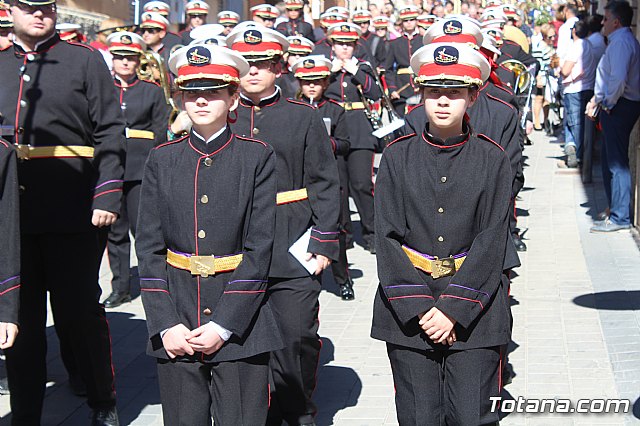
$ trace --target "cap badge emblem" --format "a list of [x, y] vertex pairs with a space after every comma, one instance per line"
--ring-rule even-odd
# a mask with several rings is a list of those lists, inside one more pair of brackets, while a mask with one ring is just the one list
[[456, 35], [461, 33], [462, 31], [462, 23], [456, 20], [455, 20], [447, 22], [444, 26], [444, 33], [448, 35]]
[[262, 34], [260, 31], [255, 30], [251, 29], [253, 30], [249, 30], [244, 33], [244, 41], [245, 43], [253, 45], [261, 43], [263, 39]]
[[[211, 55], [208, 49], [204, 49], [200, 47], [193, 47], [187, 51], [187, 59], [189, 64], [193, 66], [202, 66], [206, 65], [210, 63]], [[199, 51], [202, 50], [202, 52]]]
[[311, 59], [307, 59], [309, 60], [305, 60], [303, 64], [303, 67], [307, 69], [310, 69], [315, 67], [315, 61]]
[[440, 49], [435, 51], [434, 52], [434, 62], [439, 65], [450, 65], [458, 63], [459, 53], [457, 49], [451, 46], [445, 46]]
[[132, 44], [133, 43], [131, 37], [128, 35], [123, 35], [120, 40], [121, 44], [128, 45]]

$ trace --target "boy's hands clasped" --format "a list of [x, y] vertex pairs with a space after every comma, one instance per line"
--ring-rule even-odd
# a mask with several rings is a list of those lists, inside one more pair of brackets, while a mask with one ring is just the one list
[[420, 316], [419, 324], [422, 329], [433, 342], [442, 344], [451, 345], [456, 341], [456, 336], [454, 328], [456, 321], [435, 307], [434, 307]]
[[167, 330], [162, 337], [163, 345], [170, 359], [185, 355], [192, 355], [196, 352], [201, 352], [207, 355], [210, 355], [216, 352], [226, 343], [211, 325], [207, 323], [193, 330], [189, 330], [185, 325], [179, 324]]

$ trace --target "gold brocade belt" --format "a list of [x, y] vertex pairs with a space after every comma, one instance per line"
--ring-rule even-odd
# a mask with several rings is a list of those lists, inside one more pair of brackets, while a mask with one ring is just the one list
[[454, 275], [461, 266], [466, 258], [466, 253], [461, 254], [445, 258], [440, 258], [421, 253], [403, 244], [402, 249], [405, 253], [414, 267], [430, 274], [435, 279], [445, 276], [449, 276]]
[[43, 158], [72, 158], [76, 157], [85, 158], [93, 158], [95, 149], [89, 146], [48, 146], [34, 147], [27, 145], [15, 145], [18, 158], [24, 160]]
[[304, 200], [308, 199], [307, 189], [305, 188], [296, 190], [288, 191], [277, 193], [277, 205], [287, 204]]
[[145, 130], [139, 130], [126, 128], [125, 131], [125, 135], [127, 139], [133, 138], [140, 139], [145, 139], [154, 140], [155, 136], [154, 132]]
[[413, 72], [411, 68], [407, 67], [405, 68], [401, 68], [397, 69], [396, 74], [399, 75], [408, 75], [413, 74]]
[[363, 102], [341, 102], [343, 103], [338, 103], [341, 107], [347, 111], [352, 110], [361, 110], [365, 109], [365, 106]]
[[167, 263], [176, 268], [190, 271], [192, 275], [199, 275], [204, 278], [217, 273], [233, 271], [239, 266], [243, 258], [242, 254], [223, 256], [215, 256], [211, 255], [205, 256], [200, 256], [179, 254], [167, 249]]

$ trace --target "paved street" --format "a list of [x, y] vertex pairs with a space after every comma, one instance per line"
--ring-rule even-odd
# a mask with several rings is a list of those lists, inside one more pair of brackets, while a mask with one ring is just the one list
[[[519, 227], [527, 230], [525, 236], [529, 250], [521, 255], [522, 266], [513, 280], [512, 295], [514, 326], [509, 358], [515, 376], [504, 392], [504, 398], [567, 398], [575, 401], [586, 398], [625, 398], [630, 400], [632, 414], [560, 414], [506, 413], [501, 425], [589, 425], [593, 424], [628, 425], [640, 423], [640, 253], [632, 232], [603, 235], [589, 233], [592, 217], [606, 207], [599, 170], [594, 170], [594, 184], [582, 185], [578, 172], [556, 167], [562, 152], [559, 142], [538, 132], [533, 135], [534, 145], [526, 148], [527, 161], [525, 189], [517, 206], [520, 214]], [[329, 277], [325, 277], [325, 291], [321, 294], [320, 332], [323, 342], [315, 397], [319, 407], [317, 425], [396, 425], [393, 386], [385, 345], [369, 337], [373, 299], [377, 286], [375, 257], [358, 247], [348, 252], [355, 281], [356, 301], [342, 302], [337, 295], [337, 288]], [[144, 353], [147, 336], [141, 300], [138, 296], [133, 302], [109, 312], [120, 416], [122, 425], [162, 425], [154, 361]], [[49, 379], [43, 425], [87, 425], [89, 411], [83, 400], [70, 394], [53, 327], [49, 327]], [[0, 396], [0, 425], [9, 424], [9, 396]], [[110, 293], [108, 268], [103, 266], [101, 280], [105, 297]]]

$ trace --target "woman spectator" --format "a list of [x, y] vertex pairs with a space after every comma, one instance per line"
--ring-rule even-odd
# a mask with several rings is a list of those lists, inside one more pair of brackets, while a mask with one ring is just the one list
[[588, 34], [588, 27], [585, 21], [576, 21], [572, 29], [573, 43], [570, 50], [567, 54], [561, 68], [560, 73], [563, 78], [563, 98], [565, 110], [564, 124], [565, 144], [565, 152], [567, 156], [567, 166], [574, 169], [581, 160], [584, 123], [585, 117], [584, 112], [587, 104], [592, 95], [595, 82], [596, 64], [593, 55], [593, 49], [590, 43], [586, 38]]
[[541, 39], [534, 38], [532, 46], [532, 56], [540, 63], [540, 70], [537, 76], [536, 81], [535, 97], [533, 104], [533, 115], [534, 129], [539, 131], [543, 128], [540, 123], [540, 112], [543, 111], [543, 119], [542, 123], [546, 124], [549, 108], [549, 103], [544, 100], [544, 94], [551, 58], [555, 52], [553, 45], [557, 37], [555, 28], [551, 24], [545, 23], [540, 28]]

